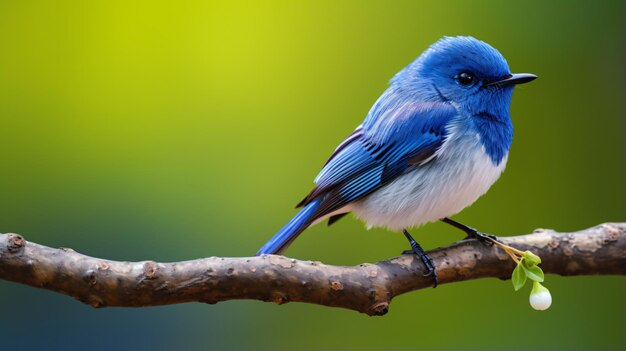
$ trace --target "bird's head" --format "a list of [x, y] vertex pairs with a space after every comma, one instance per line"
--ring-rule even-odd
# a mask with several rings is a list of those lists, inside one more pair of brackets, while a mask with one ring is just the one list
[[499, 105], [508, 111], [514, 85], [528, 82], [534, 80], [537, 76], [530, 74], [512, 74], [505, 59], [497, 50], [486, 43], [471, 37], [445, 37], [436, 42], [417, 59], [392, 79], [392, 85], [396, 85], [400, 88], [430, 95], [433, 99], [448, 101], [469, 111], [478, 113], [487, 106]]

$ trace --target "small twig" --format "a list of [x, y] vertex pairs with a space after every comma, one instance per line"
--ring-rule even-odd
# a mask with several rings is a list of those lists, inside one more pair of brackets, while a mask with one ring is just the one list
[[[70, 249], [55, 249], [26, 241], [18, 234], [0, 234], [0, 278], [69, 295], [94, 307], [115, 306], [150, 306], [197, 301], [211, 303], [234, 299], [254, 299], [282, 303], [297, 301], [351, 309], [371, 315], [385, 315], [393, 297], [407, 292], [432, 286], [432, 277], [424, 277], [422, 262], [411, 255], [405, 255], [376, 263], [347, 267], [326, 265], [319, 262], [304, 261], [271, 255], [258, 257], [228, 258], [215, 257], [174, 263], [140, 262], [121, 262], [94, 258], [77, 253]], [[550, 230], [536, 230], [533, 234], [513, 237], [499, 237], [500, 242], [523, 251], [530, 250], [541, 257], [543, 270], [547, 273], [566, 275], [626, 275], [626, 223], [610, 223], [573, 233], [560, 233]], [[506, 253], [494, 245], [486, 245], [474, 239], [462, 241], [428, 252], [436, 266], [440, 284], [487, 277], [508, 279], [515, 264]]]

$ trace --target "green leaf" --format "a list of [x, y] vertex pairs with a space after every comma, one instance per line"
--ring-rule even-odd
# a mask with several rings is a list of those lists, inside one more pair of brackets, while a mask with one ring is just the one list
[[542, 282], [544, 281], [544, 274], [542, 270], [542, 269], [535, 265], [529, 266], [525, 264], [522, 264], [524, 270], [527, 277], [533, 281]]
[[526, 261], [530, 266], [535, 265], [537, 265], [541, 263], [541, 258], [530, 251], [529, 252], [528, 250], [524, 252], [524, 257]]
[[523, 287], [527, 279], [527, 277], [525, 269], [524, 269], [522, 264], [518, 264], [515, 268], [512, 273], [512, 280], [513, 286], [515, 291], [517, 291]]

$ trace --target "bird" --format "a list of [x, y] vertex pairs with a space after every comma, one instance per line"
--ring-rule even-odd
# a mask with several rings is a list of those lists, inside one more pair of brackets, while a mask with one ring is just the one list
[[433, 44], [411, 63], [392, 77], [387, 88], [372, 106], [364, 120], [333, 152], [315, 179], [315, 187], [296, 207], [302, 209], [258, 251], [257, 255], [280, 254], [308, 227], [327, 220], [329, 225], [351, 212], [369, 228], [380, 227], [404, 233], [412, 249], [402, 253], [417, 255], [424, 265], [424, 276], [433, 276], [435, 288], [438, 282], [436, 270], [432, 260], [411, 235], [407, 228], [417, 227], [429, 222], [442, 221], [464, 231], [468, 236], [486, 241], [488, 237], [495, 238], [449, 218], [473, 203], [493, 185], [505, 169], [513, 136], [513, 126], [510, 114], [510, 105], [514, 86], [535, 80], [538, 76], [528, 73], [511, 74], [507, 61], [500, 52], [485, 42], [469, 36], [445, 36]]

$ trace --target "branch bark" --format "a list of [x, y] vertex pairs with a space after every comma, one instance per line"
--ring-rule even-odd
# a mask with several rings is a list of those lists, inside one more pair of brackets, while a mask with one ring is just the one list
[[[197, 301], [211, 304], [232, 299], [255, 299], [280, 304], [292, 301], [303, 302], [350, 309], [371, 315], [385, 315], [394, 296], [432, 286], [432, 277], [423, 277], [423, 263], [412, 255], [404, 255], [373, 264], [366, 263], [355, 266], [333, 266], [313, 261], [303, 261], [275, 255], [235, 258], [214, 257], [173, 263], [158, 263], [153, 261], [121, 262], [90, 257], [66, 248], [52, 248], [26, 241], [18, 234], [0, 234], [0, 278], [69, 295], [94, 307], [117, 306], [152, 306]], [[531, 250], [542, 258], [543, 272], [564, 275], [626, 275], [626, 223], [608, 223], [574, 233], [560, 233], [550, 230], [539, 229], [528, 235], [498, 238], [504, 243], [521, 250]], [[428, 252], [436, 265], [440, 284], [489, 277], [508, 279], [514, 266], [513, 261], [500, 249], [471, 239], [457, 242], [447, 247], [436, 249]]]

